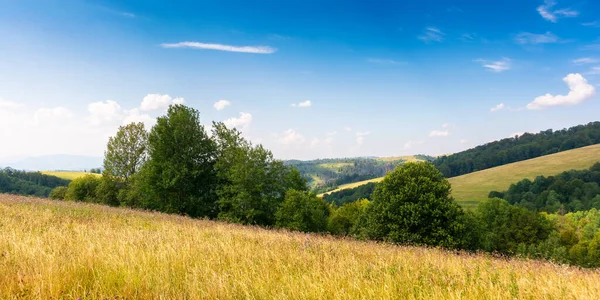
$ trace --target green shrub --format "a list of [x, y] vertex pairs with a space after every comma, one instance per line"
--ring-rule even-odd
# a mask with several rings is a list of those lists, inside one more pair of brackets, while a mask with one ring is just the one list
[[87, 175], [75, 179], [69, 184], [68, 189], [65, 195], [65, 200], [69, 200], [91, 202], [99, 202], [97, 195], [97, 189], [100, 183], [101, 179], [96, 176], [92, 175]]
[[50, 192], [49, 197], [50, 199], [57, 200], [64, 200], [68, 189], [68, 187], [64, 186], [60, 186], [55, 188]]
[[327, 203], [313, 194], [292, 189], [287, 191], [285, 199], [275, 215], [276, 221], [276, 226], [280, 228], [286, 228], [292, 230], [307, 232], [324, 232], [327, 228], [327, 222], [329, 214], [329, 207]]

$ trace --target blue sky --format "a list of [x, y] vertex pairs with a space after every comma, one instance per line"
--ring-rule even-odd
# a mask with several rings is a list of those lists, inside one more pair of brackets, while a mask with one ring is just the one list
[[119, 125], [138, 120], [150, 125], [172, 102], [181, 102], [198, 109], [207, 128], [213, 119], [238, 127], [251, 141], [265, 145], [279, 158], [313, 159], [322, 157], [391, 156], [421, 153], [434, 155], [454, 152], [519, 133], [562, 128], [598, 120], [599, 104], [596, 90], [600, 83], [600, 3], [591, 0], [451, 1], [294, 1], [82, 1], [68, 0], [62, 1], [0, 0], [0, 113], [1, 139], [0, 159], [53, 154], [102, 155], [108, 137], [114, 134]]

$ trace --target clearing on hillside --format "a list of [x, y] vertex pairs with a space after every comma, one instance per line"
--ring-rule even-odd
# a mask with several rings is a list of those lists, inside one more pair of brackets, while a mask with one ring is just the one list
[[87, 172], [73, 171], [43, 171], [40, 173], [47, 175], [54, 176], [65, 179], [72, 180], [87, 175], [101, 176], [101, 174], [91, 173]]
[[[496, 167], [455, 177], [448, 179], [452, 185], [452, 194], [459, 204], [468, 208], [475, 206], [481, 201], [486, 199], [490, 191], [503, 191], [509, 188], [511, 184], [516, 183], [521, 180], [527, 178], [533, 180], [537, 175], [550, 176], [574, 169], [579, 170], [587, 169], [597, 162], [600, 162], [600, 144], [580, 148], [566, 151]], [[332, 192], [356, 187], [371, 182], [379, 182], [384, 178], [382, 177], [341, 186]]]
[[415, 298], [442, 299], [600, 299], [600, 272], [527, 260], [494, 258], [488, 255], [462, 254], [429, 248], [403, 247], [324, 236], [261, 229], [163, 214], [63, 201], [54, 201], [0, 194], [0, 298], [79, 299], [241, 299], [411, 299]]

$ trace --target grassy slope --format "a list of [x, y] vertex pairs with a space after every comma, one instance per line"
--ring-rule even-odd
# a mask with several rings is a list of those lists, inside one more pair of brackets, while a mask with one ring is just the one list
[[[462, 205], [466, 207], [471, 207], [475, 205], [480, 201], [486, 199], [489, 192], [493, 190], [502, 191], [508, 189], [511, 183], [515, 183], [525, 178], [533, 179], [537, 176], [542, 175], [546, 176], [555, 175], [573, 169], [586, 169], [590, 167], [595, 163], [600, 161], [600, 144], [598, 144], [545, 156], [501, 166], [448, 179], [452, 185], [454, 198]], [[356, 187], [371, 182], [379, 182], [384, 178], [377, 178], [371, 180], [359, 182], [341, 186], [336, 191]]]
[[322, 236], [267, 230], [155, 213], [151, 213], [87, 204], [0, 195], [0, 299], [25, 298], [54, 299], [118, 299], [216, 299], [410, 299], [419, 298], [442, 299], [506, 299], [517, 298], [540, 299], [600, 299], [600, 272], [554, 265], [537, 261], [497, 259], [486, 255], [458, 254], [434, 249], [403, 247]]
[[68, 171], [43, 171], [42, 174], [54, 176], [65, 179], [72, 180], [87, 175], [102, 176], [99, 174], [84, 172], [80, 172], [72, 171], [74, 172]]

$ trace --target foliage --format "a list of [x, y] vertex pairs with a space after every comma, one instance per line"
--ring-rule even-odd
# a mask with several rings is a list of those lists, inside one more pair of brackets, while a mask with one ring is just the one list
[[369, 237], [380, 240], [384, 240], [397, 243], [422, 244], [449, 247], [455, 247], [461, 244], [460, 235], [464, 229], [464, 225], [458, 221], [463, 212], [450, 195], [450, 184], [444, 177], [431, 163], [425, 162], [407, 163], [387, 175], [377, 186], [373, 195], [372, 204], [368, 212], [369, 218], [366, 230]]
[[41, 174], [40, 172], [28, 172], [16, 170], [9, 168], [0, 169], [0, 193], [7, 193], [25, 195], [31, 195], [41, 197], [47, 197], [53, 188], [60, 186], [64, 186], [68, 185], [70, 181], [53, 176]]
[[584, 125], [580, 125], [566, 129], [555, 131], [550, 129], [536, 134], [526, 133], [522, 135], [504, 139], [476, 147], [472, 149], [446, 156], [440, 157], [434, 161], [434, 165], [447, 177], [452, 177], [511, 163], [525, 160], [541, 156], [600, 143], [600, 122], [594, 122]]
[[362, 237], [362, 231], [366, 218], [366, 211], [370, 204], [370, 201], [366, 199], [356, 201], [347, 203], [336, 209], [334, 209], [330, 215], [328, 222], [328, 229], [332, 234], [341, 235], [349, 235], [358, 237]]
[[526, 179], [511, 185], [507, 191], [503, 192], [491, 191], [489, 197], [498, 197], [506, 199], [509, 203], [518, 205], [534, 211], [544, 211], [550, 213], [554, 213], [558, 212], [562, 214], [567, 212], [586, 211], [593, 208], [600, 209], [600, 163], [597, 163], [588, 170], [579, 171], [573, 170], [554, 176], [545, 177], [541, 176], [536, 177], [534, 181]]
[[285, 199], [275, 214], [276, 226], [280, 228], [286, 228], [292, 230], [306, 232], [324, 232], [327, 228], [327, 222], [330, 211], [329, 206], [320, 198], [313, 194], [307, 192], [290, 189], [286, 192]]
[[[148, 160], [143, 166], [139, 180], [142, 198], [141, 206], [170, 213], [186, 214], [194, 217], [215, 216], [217, 212], [215, 205], [216, 196], [215, 191], [216, 178], [214, 170], [214, 165], [216, 157], [216, 145], [208, 136], [200, 122], [199, 111], [182, 105], [171, 105], [166, 115], [158, 118], [148, 137]], [[131, 166], [138, 165], [132, 162]]]
[[64, 200], [69, 200], [89, 202], [98, 202], [96, 192], [99, 185], [100, 185], [101, 179], [96, 176], [91, 175], [88, 175], [74, 179], [68, 186], [68, 190], [65, 194]]
[[120, 126], [115, 136], [109, 138], [106, 151], [105, 152], [103, 177], [118, 178], [127, 183], [130, 177], [137, 173], [146, 160], [148, 143], [148, 134], [143, 123], [131, 123], [125, 126]]
[[272, 153], [261, 146], [254, 146], [242, 137], [240, 132], [235, 129], [229, 129], [222, 123], [213, 123], [213, 136], [217, 145], [217, 157], [215, 168], [219, 181], [217, 189], [218, 203], [220, 211], [219, 218], [233, 222], [245, 224], [266, 225], [275, 225], [275, 213], [280, 205], [284, 200], [287, 188], [294, 188], [306, 191], [306, 185], [297, 171], [285, 166], [282, 161], [274, 159]]
[[49, 199], [58, 200], [64, 200], [68, 189], [68, 187], [64, 186], [60, 186], [53, 189], [52, 190], [49, 194]]
[[323, 199], [329, 203], [335, 204], [339, 206], [356, 201], [360, 199], [366, 199], [370, 200], [377, 184], [372, 182], [364, 185], [359, 186], [355, 188], [342, 190], [323, 195]]
[[523, 208], [511, 205], [505, 200], [496, 198], [492, 198], [480, 203], [474, 214], [479, 228], [474, 228], [480, 235], [480, 249], [490, 252], [498, 252], [510, 254], [516, 253], [520, 244], [524, 244], [528, 245], [537, 244], [547, 239], [553, 229], [553, 225], [548, 219], [541, 215]]

